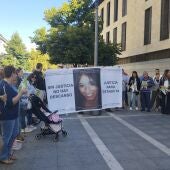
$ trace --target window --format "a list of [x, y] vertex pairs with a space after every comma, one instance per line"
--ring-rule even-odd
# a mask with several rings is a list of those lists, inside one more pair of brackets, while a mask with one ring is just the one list
[[114, 21], [115, 23], [118, 19], [118, 0], [114, 0]]
[[107, 5], [107, 26], [111, 25], [110, 24], [110, 2], [108, 2]]
[[116, 44], [117, 44], [117, 27], [113, 29], [113, 43]]
[[110, 41], [110, 32], [107, 32], [106, 35], [106, 43], [108, 44]]
[[102, 28], [103, 30], [104, 20], [104, 8], [102, 8], [101, 11], [101, 18], [102, 24]]
[[161, 3], [161, 18], [160, 33], [160, 40], [164, 40], [169, 38], [170, 22], [170, 0], [162, 0]]
[[125, 51], [126, 49], [126, 22], [122, 24], [122, 29], [121, 42], [121, 47], [122, 51]]
[[127, 15], [127, 0], [122, 0], [122, 17], [126, 15]]
[[152, 7], [151, 7], [145, 10], [145, 18], [144, 33], [144, 45], [150, 44], [151, 42], [151, 30], [152, 16]]

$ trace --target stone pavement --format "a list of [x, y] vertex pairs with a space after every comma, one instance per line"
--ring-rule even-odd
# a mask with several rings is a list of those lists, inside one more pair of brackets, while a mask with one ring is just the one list
[[26, 140], [22, 149], [16, 153], [18, 160], [12, 165], [8, 166], [0, 164], [0, 170], [110, 170], [108, 169], [118, 170], [170, 170], [170, 116], [157, 113], [139, 112], [131, 111], [123, 111], [106, 112], [104, 110], [101, 116], [93, 116], [87, 113], [83, 115], [71, 114], [64, 116], [64, 127], [68, 132], [68, 136], [64, 138], [61, 134], [58, 142], [53, 142], [53, 136], [48, 136], [38, 140], [35, 139], [35, 135], [40, 130], [38, 129], [34, 132], [27, 135]]

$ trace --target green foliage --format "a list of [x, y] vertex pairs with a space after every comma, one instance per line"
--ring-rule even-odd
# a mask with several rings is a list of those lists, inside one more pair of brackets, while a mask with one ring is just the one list
[[3, 58], [3, 60], [1, 60], [1, 65], [14, 65], [16, 67], [22, 67], [24, 70], [27, 66], [28, 68], [27, 60], [29, 56], [29, 55], [26, 50], [25, 46], [22, 41], [18, 33], [14, 33], [12, 36], [10, 41], [8, 41], [6, 46], [5, 47], [7, 53]]
[[98, 57], [99, 59], [98, 64], [102, 66], [110, 66], [116, 64], [118, 59], [117, 54], [121, 55], [119, 54], [121, 54], [120, 50], [121, 52], [121, 45], [119, 44], [111, 44], [113, 43], [106, 44], [105, 42], [101, 41], [100, 41], [99, 45], [99, 49], [98, 54], [99, 52], [99, 57]]
[[34, 33], [36, 36], [32, 37], [34, 38], [30, 37], [32, 41], [32, 42], [36, 42], [36, 43], [38, 46], [38, 51], [39, 49], [42, 53], [46, 53], [47, 49], [46, 51], [47, 37], [46, 38], [47, 34], [45, 27], [43, 27], [41, 28], [36, 30]]
[[[50, 62], [55, 64], [59, 63], [70, 64], [86, 64], [93, 65], [94, 47], [94, 35], [95, 31], [94, 22], [94, 9], [91, 8], [92, 4], [92, 0], [70, 0], [69, 3], [64, 3], [62, 7], [57, 9], [53, 8], [49, 9], [44, 12], [46, 21], [51, 27], [47, 32], [45, 28], [40, 28], [34, 32], [34, 37], [31, 38], [33, 43], [34, 42], [37, 44], [38, 48], [41, 52], [45, 54], [45, 53], [49, 54]], [[112, 44], [105, 44], [100, 36], [102, 25], [99, 17], [99, 65], [111, 65], [115, 64], [116, 60], [116, 54], [120, 54], [119, 46]]]
[[43, 65], [43, 69], [45, 70], [51, 68], [55, 68], [58, 66], [50, 64], [49, 62], [49, 58], [48, 54], [41, 54], [41, 52], [37, 50], [33, 50], [33, 48], [30, 52], [30, 56], [28, 62], [31, 67], [30, 67], [29, 71], [32, 71], [32, 69], [35, 69], [37, 64], [38, 63], [42, 63]]

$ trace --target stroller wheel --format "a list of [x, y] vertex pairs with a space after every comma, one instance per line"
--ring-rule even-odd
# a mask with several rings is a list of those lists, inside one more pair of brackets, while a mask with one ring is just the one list
[[64, 137], [67, 136], [67, 132], [64, 130], [62, 130], [62, 134]]
[[39, 134], [34, 137], [38, 140], [42, 139], [41, 138], [41, 135]]
[[55, 136], [54, 141], [54, 142], [58, 142], [59, 138], [58, 132]]

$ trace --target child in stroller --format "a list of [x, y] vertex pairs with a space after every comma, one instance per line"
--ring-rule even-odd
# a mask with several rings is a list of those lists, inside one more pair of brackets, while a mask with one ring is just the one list
[[45, 128], [41, 128], [41, 133], [40, 133], [35, 136], [38, 140], [43, 136], [55, 134], [55, 141], [58, 141], [59, 133], [60, 132], [62, 132], [63, 136], [67, 136], [67, 132], [63, 129], [62, 122], [62, 120], [57, 113], [57, 111], [56, 111], [52, 113], [44, 104], [41, 100], [40, 98], [35, 95], [30, 95], [29, 99], [32, 106], [32, 112], [39, 120], [44, 122], [45, 124]]

